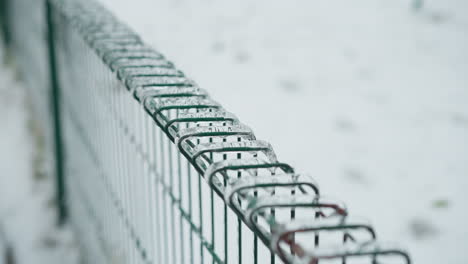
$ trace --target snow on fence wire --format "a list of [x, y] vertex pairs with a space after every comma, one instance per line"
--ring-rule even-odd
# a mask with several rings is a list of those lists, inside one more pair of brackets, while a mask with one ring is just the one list
[[[56, 90], [53, 94], [56, 102], [56, 126], [60, 126], [57, 146], [62, 149], [66, 202], [69, 218], [75, 228], [88, 263], [357, 263], [411, 263], [407, 252], [375, 242], [377, 234], [368, 223], [349, 216], [346, 207], [339, 202], [321, 197], [316, 183], [308, 175], [296, 173], [290, 165], [279, 161], [269, 143], [257, 139], [251, 130], [225, 109], [159, 53], [144, 44], [138, 35], [121, 23], [103, 7], [92, 1], [52, 0], [47, 2], [52, 83]], [[37, 91], [31, 95], [36, 100], [47, 100]], [[22, 28], [13, 23], [13, 38]], [[28, 68], [29, 64], [20, 64], [20, 68]]]

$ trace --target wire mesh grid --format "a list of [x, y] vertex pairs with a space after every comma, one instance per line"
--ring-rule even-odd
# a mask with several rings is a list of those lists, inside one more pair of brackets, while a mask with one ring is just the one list
[[[61, 123], [63, 127], [64, 156], [66, 181], [67, 206], [87, 262], [92, 263], [371, 263], [411, 263], [405, 251], [376, 242], [376, 233], [366, 221], [350, 216], [345, 206], [339, 202], [320, 195], [318, 186], [308, 175], [296, 172], [291, 166], [278, 160], [270, 144], [255, 137], [254, 133], [188, 78], [162, 55], [143, 43], [139, 36], [119, 21], [103, 7], [93, 1], [51, 0], [50, 4], [60, 99]], [[35, 100], [44, 100], [34, 94]]]

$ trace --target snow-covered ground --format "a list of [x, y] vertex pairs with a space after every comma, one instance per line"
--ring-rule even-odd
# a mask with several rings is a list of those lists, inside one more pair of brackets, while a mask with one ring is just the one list
[[410, 0], [291, 0], [287, 1], [251, 0], [101, 0], [123, 20], [129, 24], [157, 49], [163, 53], [244, 122], [253, 128], [259, 138], [271, 141], [280, 158], [311, 174], [320, 183], [322, 191], [346, 202], [352, 214], [367, 217], [374, 223], [381, 239], [397, 241], [410, 250], [415, 263], [445, 263], [462, 264], [468, 261], [468, 110], [468, 0], [425, 1], [423, 10], [412, 12]]
[[12, 68], [4, 65], [4, 59], [2, 47], [0, 47], [0, 181], [0, 247], [8, 245], [13, 262], [4, 263], [2, 247], [0, 251], [0, 264], [73, 264], [78, 263], [78, 251], [75, 245], [71, 230], [66, 226], [62, 228], [57, 228], [56, 224], [55, 206], [53, 198], [54, 191], [53, 178], [47, 169], [48, 164], [44, 164], [45, 158], [38, 134], [39, 132], [30, 117], [26, 100], [26, 92], [21, 82], [18, 81]]

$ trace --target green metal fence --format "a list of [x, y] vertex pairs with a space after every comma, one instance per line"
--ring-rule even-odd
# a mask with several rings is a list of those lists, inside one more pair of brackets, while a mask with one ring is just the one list
[[[350, 216], [343, 204], [320, 196], [318, 186], [309, 176], [297, 173], [288, 164], [278, 161], [269, 143], [256, 139], [253, 132], [219, 104], [162, 55], [144, 44], [136, 34], [101, 6], [93, 1], [63, 0], [38, 1], [34, 3], [44, 18], [41, 23], [48, 27], [48, 35], [31, 31], [30, 1], [16, 0], [9, 3], [12, 50], [18, 59], [19, 67], [28, 81], [31, 96], [38, 106], [38, 116], [44, 116], [42, 124], [49, 130], [57, 165], [56, 169], [61, 219], [70, 221], [74, 227], [86, 260], [90, 263], [355, 263], [411, 263], [406, 252], [376, 242], [376, 233], [368, 223]], [[35, 64], [47, 65], [43, 70], [33, 69]]]

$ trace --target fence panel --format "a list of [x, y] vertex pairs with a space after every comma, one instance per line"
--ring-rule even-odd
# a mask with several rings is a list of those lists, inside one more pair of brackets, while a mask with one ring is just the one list
[[[387, 260], [391, 263], [411, 263], [406, 252], [375, 243], [376, 234], [369, 224], [348, 216], [345, 206], [338, 202], [321, 197], [317, 185], [309, 176], [296, 173], [292, 167], [278, 160], [270, 144], [256, 138], [251, 130], [225, 109], [162, 55], [144, 44], [136, 34], [101, 6], [92, 1], [50, 0], [48, 5], [52, 74], [56, 79], [44, 86], [44, 91], [36, 89], [32, 95], [35, 101], [48, 102], [44, 96], [54, 85], [59, 92], [55, 97], [59, 130], [62, 138], [67, 208], [88, 263], [320, 263], [352, 263], [355, 259], [369, 264]], [[22, 38], [34, 43], [33, 36], [22, 34]], [[32, 56], [32, 60], [42, 62], [49, 59]], [[20, 68], [28, 69], [29, 65], [20, 62]], [[21, 27], [13, 30], [25, 34]]]

